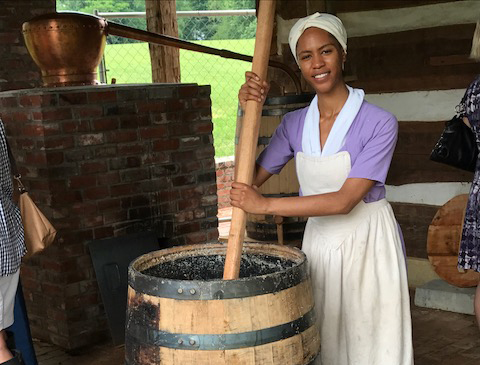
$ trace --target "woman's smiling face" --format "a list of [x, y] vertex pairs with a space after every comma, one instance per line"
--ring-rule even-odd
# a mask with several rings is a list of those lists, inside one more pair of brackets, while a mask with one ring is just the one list
[[331, 34], [324, 30], [313, 27], [305, 30], [297, 42], [297, 55], [298, 61], [302, 74], [306, 80], [314, 89], [318, 93], [329, 93], [339, 86], [344, 84], [342, 72], [342, 65], [346, 58], [345, 54], [337, 41]]

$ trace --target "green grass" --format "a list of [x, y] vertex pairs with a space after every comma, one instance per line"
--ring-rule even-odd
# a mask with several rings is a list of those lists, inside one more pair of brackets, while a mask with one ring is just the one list
[[[181, 83], [196, 83], [200, 85], [211, 85], [212, 91], [212, 115], [214, 126], [213, 134], [216, 153], [216, 157], [229, 156], [234, 154], [234, 139], [238, 101], [237, 96], [239, 88], [244, 81], [244, 72], [251, 69], [251, 63], [190, 51], [180, 50]], [[133, 43], [131, 44], [121, 44], [107, 45], [105, 52], [108, 82], [115, 77], [117, 83], [151, 83], [151, 75], [150, 61], [147, 43]], [[195, 42], [212, 48], [225, 49], [239, 53], [253, 55], [254, 39], [248, 40], [220, 40]]]

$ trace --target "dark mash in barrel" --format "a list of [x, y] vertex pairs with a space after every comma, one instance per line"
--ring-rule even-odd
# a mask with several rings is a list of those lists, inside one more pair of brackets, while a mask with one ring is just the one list
[[[202, 255], [200, 256], [192, 256], [164, 262], [151, 267], [141, 272], [145, 275], [174, 280], [210, 280], [222, 278], [225, 261], [225, 255]], [[294, 266], [296, 262], [283, 258], [259, 254], [243, 254], [240, 267], [240, 278], [260, 276], [285, 270]]]

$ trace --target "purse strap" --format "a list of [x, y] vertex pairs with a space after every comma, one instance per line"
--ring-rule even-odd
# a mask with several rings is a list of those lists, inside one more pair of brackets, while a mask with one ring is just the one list
[[18, 189], [21, 195], [27, 191], [21, 180], [21, 175], [18, 171], [18, 169], [17, 165], [6, 136], [5, 135], [5, 140], [7, 151], [8, 156], [10, 164], [10, 168], [13, 178], [17, 181], [18, 187]]

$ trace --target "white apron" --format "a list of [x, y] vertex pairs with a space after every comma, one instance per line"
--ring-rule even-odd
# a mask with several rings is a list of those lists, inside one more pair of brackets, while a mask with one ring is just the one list
[[[317, 314], [321, 337], [321, 353], [314, 364], [330, 365], [413, 365], [410, 306], [405, 260], [396, 220], [389, 202], [384, 199], [376, 202], [366, 203], [362, 200], [349, 214], [308, 218], [302, 249], [307, 256], [310, 267]], [[296, 160], [297, 174], [304, 196], [338, 191], [346, 180], [351, 168], [350, 154], [344, 151], [327, 157], [308, 156], [301, 152], [297, 153]]]

